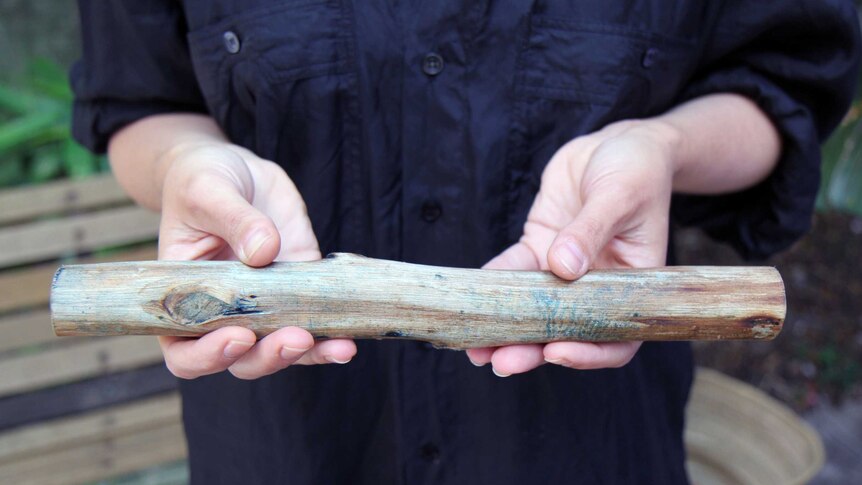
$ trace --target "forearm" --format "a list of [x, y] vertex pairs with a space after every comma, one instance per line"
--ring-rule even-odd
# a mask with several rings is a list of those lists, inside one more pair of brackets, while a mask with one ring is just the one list
[[228, 140], [211, 118], [203, 115], [178, 113], [151, 116], [135, 122], [123, 128], [111, 138], [108, 150], [112, 170], [119, 182], [130, 196], [141, 205], [156, 210], [161, 209], [162, 189], [165, 176], [173, 159], [185, 149], [205, 144], [220, 143], [229, 144]]
[[781, 152], [780, 136], [769, 118], [749, 99], [735, 94], [718, 94], [701, 97], [680, 105], [668, 112], [651, 120], [666, 132], [673, 146], [673, 191], [692, 194], [715, 194], [733, 192], [753, 186], [766, 178], [775, 167]]

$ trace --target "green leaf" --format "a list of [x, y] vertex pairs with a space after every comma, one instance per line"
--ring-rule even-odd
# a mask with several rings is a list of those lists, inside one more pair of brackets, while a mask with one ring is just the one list
[[111, 169], [108, 157], [104, 155], [98, 155], [97, 157], [99, 169], [99, 172], [110, 172]]
[[862, 122], [857, 122], [852, 126], [852, 130], [844, 141], [841, 153], [837, 159], [834, 167], [829, 175], [828, 184], [826, 190], [826, 201], [828, 206], [841, 210], [851, 212], [862, 216]]
[[0, 110], [7, 111], [17, 115], [23, 115], [36, 110], [38, 106], [44, 104], [45, 100], [33, 94], [0, 85]]
[[37, 57], [30, 63], [30, 71], [32, 80], [32, 84], [39, 92], [49, 96], [54, 99], [69, 102], [73, 100], [73, 95], [69, 86], [67, 76], [65, 72], [57, 63], [46, 58]]
[[19, 156], [8, 156], [0, 159], [0, 187], [7, 187], [17, 185], [23, 183], [26, 177], [25, 171], [23, 157]]
[[842, 124], [824, 145], [822, 150], [823, 162], [821, 169], [822, 180], [817, 200], [817, 210], [827, 210], [832, 209], [851, 212], [862, 216], [862, 98], [861, 91], [856, 101]]
[[49, 110], [49, 111], [34, 112], [6, 123], [0, 126], [0, 156], [4, 155], [10, 151], [18, 149], [23, 145], [33, 142], [39, 138], [51, 134], [59, 117], [57, 112]]
[[33, 157], [28, 176], [28, 182], [33, 183], [38, 183], [57, 178], [61, 172], [62, 166], [62, 160], [60, 148], [55, 144], [49, 145], [41, 146], [34, 150]]
[[851, 122], [840, 125], [823, 146], [821, 152], [822, 156], [821, 175], [821, 182], [816, 203], [818, 210], [825, 210], [829, 208], [829, 204], [827, 198], [827, 194], [832, 175], [836, 165], [844, 150], [853, 131]]
[[30, 147], [56, 142], [60, 142], [70, 137], [70, 128], [68, 124], [64, 119], [60, 118], [57, 122], [47, 128], [34, 137], [29, 145]]
[[85, 177], [92, 174], [98, 170], [98, 159], [71, 138], [67, 138], [63, 143], [62, 153], [64, 166], [66, 174], [72, 178], [78, 178]]

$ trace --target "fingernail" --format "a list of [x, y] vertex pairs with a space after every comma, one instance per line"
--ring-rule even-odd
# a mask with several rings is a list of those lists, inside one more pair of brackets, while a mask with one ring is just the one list
[[477, 367], [481, 367], [485, 365], [486, 364], [474, 362], [469, 356], [468, 359], [472, 365], [476, 366]]
[[561, 358], [551, 359], [545, 358], [545, 361], [549, 363], [566, 367], [570, 367], [571, 363], [566, 360]]
[[257, 230], [247, 237], [240, 249], [240, 258], [245, 261], [250, 261], [261, 247], [270, 239], [271, 235], [265, 231]]
[[295, 348], [286, 346], [282, 346], [280, 353], [280, 357], [285, 360], [290, 360], [295, 358], [297, 354], [301, 354], [307, 352], [311, 348]]
[[497, 371], [498, 370], [492, 367], [492, 372], [497, 376], [503, 378], [508, 377], [512, 374], [504, 374]]
[[346, 360], [341, 361], [332, 356], [325, 356], [325, 360], [331, 363], [340, 364], [345, 364], [349, 362], [350, 362], [351, 358], [349, 358]]
[[231, 340], [226, 346], [223, 352], [224, 357], [231, 359], [237, 358], [244, 354], [248, 349], [255, 344], [252, 342]]
[[558, 259], [567, 271], [576, 276], [580, 275], [586, 272], [587, 261], [581, 249], [574, 243], [570, 241], [565, 241], [562, 245], [558, 246], [555, 251]]

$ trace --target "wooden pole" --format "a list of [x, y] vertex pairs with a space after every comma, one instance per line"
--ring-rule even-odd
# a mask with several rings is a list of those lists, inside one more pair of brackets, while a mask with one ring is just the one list
[[566, 282], [547, 272], [460, 269], [419, 265], [373, 259], [349, 254], [336, 254], [320, 261], [301, 263], [277, 263], [256, 270], [237, 262], [136, 262], [61, 266], [54, 278], [50, 303], [55, 334], [84, 336], [137, 334], [197, 336], [224, 326], [237, 325], [252, 329], [259, 337], [291, 324], [306, 329], [318, 338], [402, 338], [428, 341], [439, 347], [456, 348], [570, 340], [588, 341], [770, 339], [779, 333], [786, 313], [784, 287], [778, 271], [770, 267], [681, 267], [592, 271], [576, 282]]

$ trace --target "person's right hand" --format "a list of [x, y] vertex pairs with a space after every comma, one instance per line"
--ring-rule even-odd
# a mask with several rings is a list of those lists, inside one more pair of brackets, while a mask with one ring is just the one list
[[[304, 261], [320, 259], [320, 250], [300, 194], [285, 172], [274, 163], [263, 160], [244, 148], [225, 144], [203, 144], [174, 150], [162, 189], [162, 215], [159, 239], [159, 260], [237, 259], [251, 266], [263, 266], [275, 261]], [[251, 330], [240, 327], [224, 327], [199, 338], [159, 337], [167, 368], [177, 377], [189, 379], [228, 370], [235, 376], [244, 379], [253, 379], [273, 373], [293, 364], [346, 363], [356, 354], [356, 346], [351, 340], [336, 339], [315, 343], [311, 333], [296, 327], [283, 328], [258, 341]]]

